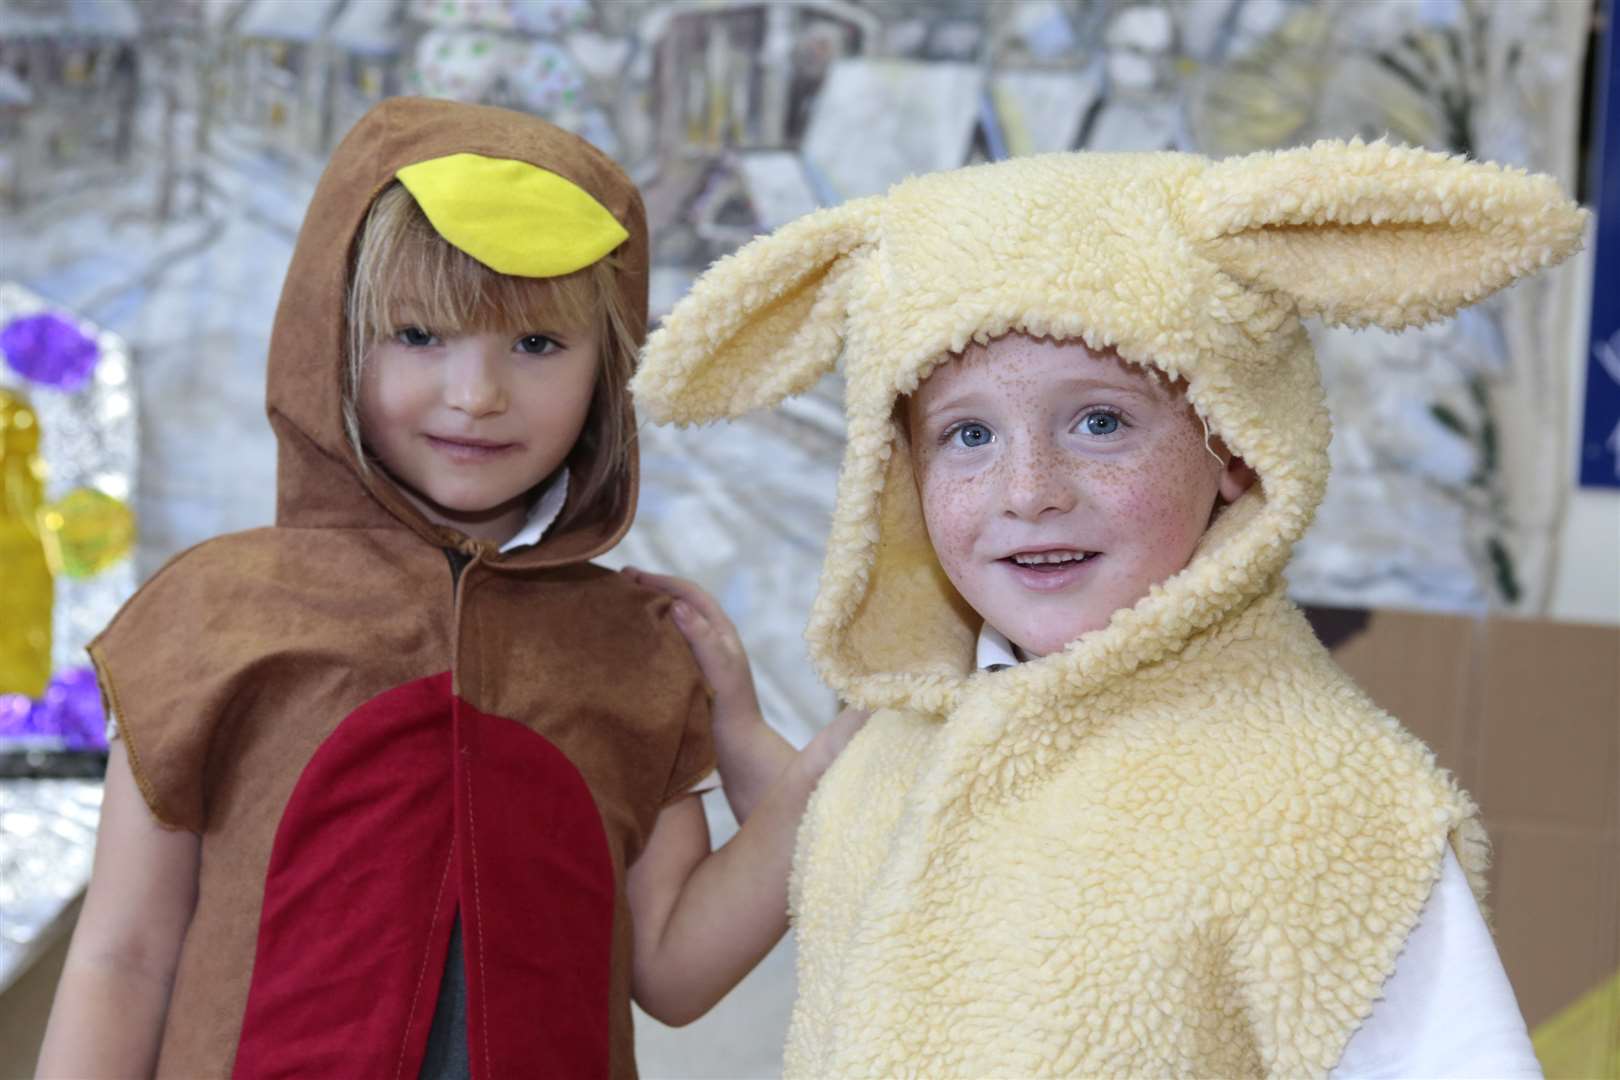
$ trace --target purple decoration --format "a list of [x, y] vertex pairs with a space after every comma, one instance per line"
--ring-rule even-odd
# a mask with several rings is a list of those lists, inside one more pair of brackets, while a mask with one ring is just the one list
[[31, 700], [25, 694], [0, 694], [0, 738], [60, 740], [62, 748], [68, 750], [103, 750], [107, 749], [106, 724], [101, 697], [93, 669], [86, 667], [66, 669], [53, 677], [40, 700]]
[[30, 723], [34, 704], [30, 698], [20, 693], [0, 694], [0, 738], [23, 736], [35, 733]]
[[60, 734], [68, 750], [102, 750], [107, 748], [106, 723], [100, 691], [93, 669], [84, 666], [63, 670], [53, 677], [37, 707], [44, 714], [42, 727], [45, 731]]
[[0, 331], [0, 348], [12, 368], [28, 380], [69, 392], [75, 391], [88, 381], [100, 357], [99, 346], [70, 322], [54, 314], [45, 313], [15, 318]]

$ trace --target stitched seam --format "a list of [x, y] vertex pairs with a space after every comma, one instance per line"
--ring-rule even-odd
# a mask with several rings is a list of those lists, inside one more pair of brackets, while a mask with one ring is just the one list
[[161, 824], [170, 828], [187, 830], [201, 835], [202, 829], [200, 819], [194, 828], [179, 822], [162, 801], [145, 771], [131, 731], [127, 724], [128, 714], [121, 705], [112, 679], [97, 645], [93, 645], [87, 649], [99, 680], [106, 706], [110, 707], [110, 714], [118, 720], [118, 736], [124, 743], [127, 760], [139, 791], [153, 815]]
[[478, 954], [480, 991], [484, 1007], [480, 1009], [486, 1056], [486, 1068], [493, 1072], [492, 1057], [489, 1040], [487, 979], [485, 975], [484, 944], [485, 933], [482, 923], [478, 867], [476, 851], [476, 820], [474, 812], [471, 769], [469, 763], [466, 767], [467, 781], [467, 800], [470, 848], [474, 889], [474, 908], [477, 925], [477, 948]]
[[403, 1061], [419, 999], [420, 991], [423, 983], [431, 949], [431, 930], [436, 927], [444, 896], [445, 884], [453, 860], [454, 848], [453, 842], [447, 857], [432, 918], [430, 922], [430, 932], [429, 947], [425, 948], [403, 1035], [395, 1074], [396, 1078], [402, 1074]]

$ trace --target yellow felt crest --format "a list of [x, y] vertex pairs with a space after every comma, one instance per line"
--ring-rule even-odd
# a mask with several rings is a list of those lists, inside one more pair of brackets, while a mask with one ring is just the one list
[[565, 275], [595, 263], [625, 241], [629, 234], [612, 214], [583, 189], [561, 176], [525, 162], [460, 152], [406, 166], [395, 173], [399, 181], [408, 189], [441, 237], [494, 271], [510, 275], [541, 278]]

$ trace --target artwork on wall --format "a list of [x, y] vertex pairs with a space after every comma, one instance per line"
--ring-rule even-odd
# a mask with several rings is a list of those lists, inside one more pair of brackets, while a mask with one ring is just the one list
[[[1067, 150], [1184, 149], [1219, 155], [1288, 146], [1324, 137], [1386, 137], [1568, 176], [1581, 70], [1582, 20], [1559, 2], [1243, 0], [1097, 4], [1055, 0], [1002, 4], [826, 0], [365, 0], [168, 0], [130, 7], [162, 34], [77, 26], [68, 0], [0, 0], [0, 10], [29, 14], [0, 21], [0, 73], [11, 87], [0, 121], [22, 134], [0, 149], [0, 187], [39, 237], [33, 264], [11, 251], [0, 270], [96, 317], [143, 294], [138, 311], [192, 310], [210, 335], [268, 321], [277, 273], [236, 271], [240, 264], [272, 269], [285, 260], [309, 185], [333, 142], [365, 107], [394, 92], [425, 93], [528, 109], [576, 131], [616, 155], [643, 189], [653, 233], [653, 313], [669, 308], [707, 264], [801, 213], [882, 188], [908, 174], [1012, 155]], [[1535, 606], [1546, 591], [1545, 551], [1558, 515], [1545, 501], [1571, 421], [1545, 406], [1562, 394], [1554, 345], [1535, 318], [1556, 304], [1541, 280], [1460, 320], [1395, 336], [1312, 328], [1338, 433], [1328, 498], [1289, 575], [1297, 596], [1318, 603], [1377, 603], [1450, 610]], [[132, 111], [146, 117], [148, 143], [127, 161], [82, 123], [86, 85], [110, 94], [135, 69]], [[210, 532], [258, 521], [198, 517], [193, 533], [159, 512], [137, 560], [145, 568]], [[163, 233], [109, 252], [88, 240], [159, 205]], [[1595, 453], [1586, 482], [1613, 479], [1612, 418], [1587, 423]], [[253, 402], [261, 347], [244, 331], [231, 401]], [[1595, 341], [1589, 407], [1601, 411], [1611, 389], [1614, 344]], [[75, 175], [121, 169], [113, 197], [77, 200]], [[254, 417], [242, 454], [267, 456], [268, 434]], [[165, 268], [171, 251], [211, 270], [188, 277]], [[257, 514], [269, 503], [234, 492], [219, 502]], [[152, 292], [116, 293], [104, 279], [154, 283]], [[227, 303], [208, 292], [227, 280], [241, 283]]]

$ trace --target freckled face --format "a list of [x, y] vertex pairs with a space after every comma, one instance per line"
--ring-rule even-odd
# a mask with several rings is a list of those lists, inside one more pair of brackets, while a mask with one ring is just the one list
[[1097, 354], [1078, 341], [1054, 341], [1013, 334], [970, 349], [936, 369], [913, 396], [907, 408], [912, 461], [932, 546], [951, 582], [976, 611], [1029, 655], [1045, 655], [1106, 624], [1116, 610], [1131, 606], [1185, 566], [1211, 518], [1218, 495], [1234, 500], [1248, 485], [1249, 471], [1212, 439], [1220, 461], [1206, 448], [1204, 428], [1182, 391], [1109, 353]]

